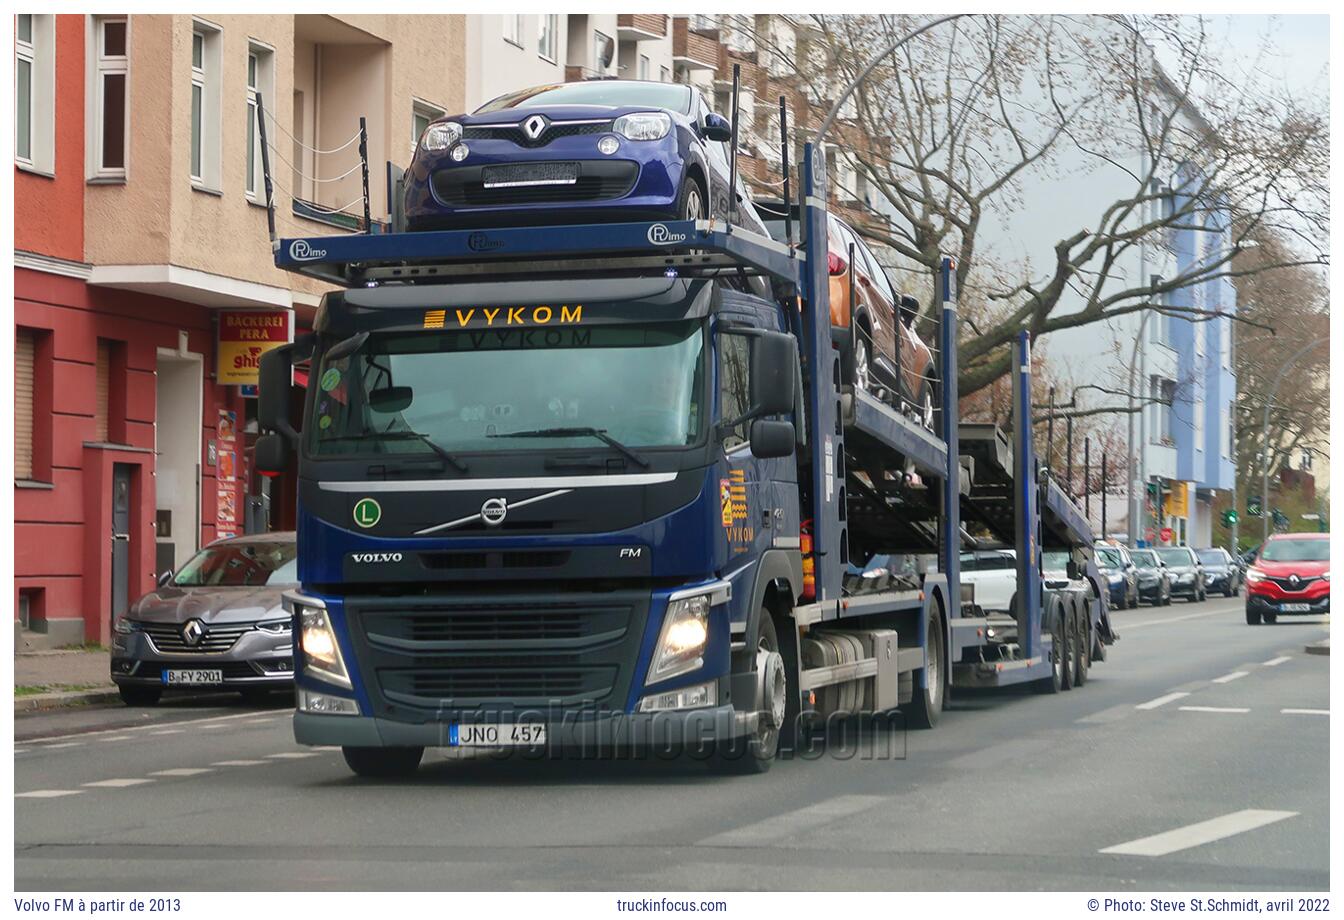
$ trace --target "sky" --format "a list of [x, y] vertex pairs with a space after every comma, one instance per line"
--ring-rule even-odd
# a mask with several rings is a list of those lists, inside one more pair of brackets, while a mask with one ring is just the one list
[[[1282, 85], [1285, 81], [1293, 94], [1319, 93], [1324, 107], [1329, 88], [1328, 72], [1329, 54], [1329, 17], [1324, 15], [1214, 15], [1206, 17], [1211, 45], [1229, 57], [1224, 62], [1235, 67], [1239, 59], [1245, 69], [1253, 67], [1265, 76], [1267, 85]], [[1267, 37], [1271, 42], [1267, 53], [1262, 47]]]

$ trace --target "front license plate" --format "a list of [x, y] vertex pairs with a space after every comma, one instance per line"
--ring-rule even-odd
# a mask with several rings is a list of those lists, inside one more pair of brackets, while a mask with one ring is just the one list
[[206, 685], [223, 683], [223, 675], [221, 669], [173, 669], [162, 671], [162, 680], [165, 685]]
[[1311, 608], [1310, 604], [1302, 603], [1285, 603], [1280, 605], [1280, 611], [1287, 613], [1302, 613], [1309, 612]]
[[558, 162], [554, 163], [514, 164], [485, 167], [482, 173], [483, 188], [487, 189], [557, 185], [575, 185], [579, 176], [577, 163]]
[[546, 742], [546, 725], [539, 723], [465, 723], [450, 725], [449, 745], [456, 747], [531, 747], [544, 746]]

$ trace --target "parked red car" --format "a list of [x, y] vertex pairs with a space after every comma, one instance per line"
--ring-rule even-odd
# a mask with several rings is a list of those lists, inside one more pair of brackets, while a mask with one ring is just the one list
[[1275, 623], [1279, 614], [1303, 615], [1329, 614], [1330, 603], [1329, 534], [1296, 534], [1274, 535], [1267, 540], [1255, 562], [1246, 572], [1246, 620], [1248, 624]]

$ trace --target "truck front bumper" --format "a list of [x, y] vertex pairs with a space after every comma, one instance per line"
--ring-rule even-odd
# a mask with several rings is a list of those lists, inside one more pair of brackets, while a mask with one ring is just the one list
[[[585, 714], [582, 718], [548, 721], [546, 749], [599, 752], [614, 749], [676, 749], [707, 741], [721, 741], [744, 736], [754, 729], [758, 714], [754, 712], [738, 713], [730, 703], [702, 709], [640, 713]], [[341, 716], [298, 711], [294, 717], [294, 735], [298, 744], [367, 747], [449, 747], [450, 722], [413, 724], [363, 716]]]

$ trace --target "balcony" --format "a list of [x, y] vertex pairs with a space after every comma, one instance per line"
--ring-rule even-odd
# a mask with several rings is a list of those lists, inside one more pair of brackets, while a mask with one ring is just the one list
[[719, 62], [719, 45], [715, 33], [691, 29], [687, 18], [675, 18], [673, 32], [673, 59], [675, 63], [693, 70], [715, 70]]
[[667, 14], [618, 14], [617, 19], [618, 37], [620, 41], [639, 41], [664, 38], [667, 34]]

